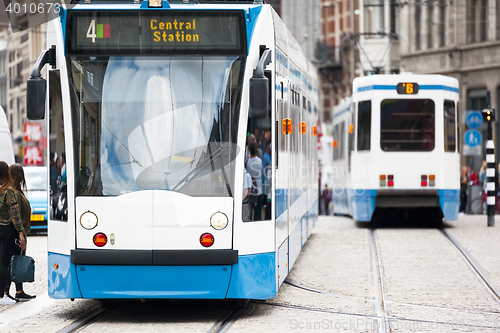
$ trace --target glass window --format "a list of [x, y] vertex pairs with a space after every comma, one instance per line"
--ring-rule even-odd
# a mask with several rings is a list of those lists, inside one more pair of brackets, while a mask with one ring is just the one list
[[381, 140], [380, 144], [383, 151], [433, 151], [435, 144], [435, 133], [434, 129], [435, 123], [435, 106], [434, 101], [427, 99], [387, 99], [382, 101], [381, 106]]
[[50, 151], [50, 161], [49, 165], [50, 171], [50, 188], [52, 208], [50, 211], [50, 219], [67, 221], [67, 185], [66, 162], [64, 123], [61, 86], [60, 74], [59, 70], [51, 70], [49, 73], [49, 129]]
[[416, 0], [415, 7], [415, 47], [417, 50], [421, 48], [421, 31], [422, 7], [422, 0]]
[[456, 126], [455, 121], [456, 123], [455, 110], [455, 101], [445, 100], [444, 103], [444, 136], [445, 152], [454, 152], [456, 148], [456, 137], [455, 130]]
[[446, 25], [447, 27], [446, 18], [446, 8], [447, 10], [446, 1], [444, 0], [440, 0], [439, 9], [439, 17], [440, 15], [439, 24], [439, 46], [442, 46], [441, 47], [446, 45]]
[[[234, 159], [238, 153], [236, 142], [244, 58], [233, 56], [195, 56], [131, 57], [71, 57], [68, 62], [73, 117], [76, 122], [74, 129], [76, 168], [76, 195], [94, 195], [115, 196], [136, 191], [151, 189], [174, 191], [192, 196], [231, 196], [234, 192]], [[94, 80], [88, 80], [90, 72]]]
[[365, 33], [375, 33], [384, 32], [384, 0], [365, 0], [364, 5], [364, 10], [365, 18], [364, 16], [365, 28]]
[[358, 151], [370, 150], [371, 126], [371, 101], [361, 101], [358, 105], [358, 117], [357, 146]]
[[390, 29], [391, 33], [399, 34], [400, 29], [399, 26], [400, 6], [399, 2], [394, 1], [396, 0], [391, 0], [390, 5], [391, 6], [390, 11], [390, 15], [391, 19], [390, 24]]
[[434, 25], [434, 5], [431, 1], [427, 6], [428, 11], [427, 12], [427, 25], [428, 29], [427, 34], [427, 48], [432, 48], [433, 46]]
[[500, 40], [500, 0], [496, 0], [496, 36], [496, 40]]

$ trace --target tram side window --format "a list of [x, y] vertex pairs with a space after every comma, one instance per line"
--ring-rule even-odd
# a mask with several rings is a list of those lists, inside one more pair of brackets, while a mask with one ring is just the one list
[[271, 117], [262, 119], [252, 118], [248, 118], [247, 139], [245, 153], [245, 169], [250, 177], [244, 176], [244, 188], [245, 186], [245, 177], [251, 182], [251, 189], [247, 198], [243, 200], [242, 211], [242, 220], [246, 222], [267, 220], [271, 220], [272, 204], [272, 157], [273, 151], [271, 143], [272, 127]]
[[54, 220], [67, 221], [67, 195], [66, 160], [65, 138], [64, 131], [62, 97], [60, 75], [60, 70], [51, 70], [49, 73], [49, 118], [50, 162], [50, 190], [51, 196], [50, 219]]
[[[456, 126], [457, 144], [457, 152], [460, 153], [461, 142], [460, 139], [461, 135], [460, 128], [460, 123], [458, 122], [456, 122]], [[460, 113], [460, 104], [458, 101], [457, 104], [456, 115], [459, 115]]]
[[344, 144], [345, 136], [345, 121], [341, 122], [341, 123], [334, 126], [334, 145], [333, 143], [334, 150], [333, 159], [336, 160], [344, 159], [345, 157], [345, 142]]
[[444, 103], [444, 138], [445, 152], [455, 152], [456, 148], [456, 137], [455, 130], [456, 126], [455, 111], [455, 101], [445, 100]]
[[371, 126], [371, 101], [369, 100], [367, 101], [363, 101], [359, 102], [358, 107], [358, 117], [357, 146], [357, 150], [360, 151], [370, 150]]

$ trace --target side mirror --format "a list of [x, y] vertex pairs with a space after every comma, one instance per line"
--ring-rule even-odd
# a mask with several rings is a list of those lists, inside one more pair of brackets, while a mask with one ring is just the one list
[[261, 118], [265, 118], [268, 116], [269, 102], [269, 82], [268, 78], [264, 76], [265, 77], [252, 77], [250, 80], [250, 94], [249, 113], [249, 117]]
[[269, 81], [264, 72], [265, 67], [271, 62], [271, 51], [267, 48], [262, 54], [257, 66], [254, 71], [252, 78], [250, 79], [249, 104], [249, 117], [262, 118], [267, 118], [269, 115]]
[[56, 65], [56, 59], [55, 46], [52, 46], [51, 48], [42, 52], [36, 62], [30, 77], [27, 82], [27, 91], [26, 95], [27, 115], [28, 119], [33, 120], [40, 120], [44, 119], [45, 115], [46, 89], [46, 80], [41, 77], [41, 71], [45, 64]]
[[45, 115], [46, 88], [46, 80], [40, 77], [36, 77], [28, 79], [27, 84], [27, 115], [28, 119], [33, 120], [40, 120], [44, 119]]

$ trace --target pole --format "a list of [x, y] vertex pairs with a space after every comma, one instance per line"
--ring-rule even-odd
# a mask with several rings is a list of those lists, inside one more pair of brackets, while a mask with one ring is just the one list
[[494, 212], [496, 195], [495, 190], [495, 162], [494, 145], [492, 135], [492, 126], [491, 121], [488, 121], [488, 139], [486, 147], [487, 174], [487, 223], [488, 227], [493, 226], [495, 222], [494, 220], [495, 210]]
[[482, 111], [483, 116], [487, 123], [488, 136], [488, 140], [486, 145], [487, 179], [487, 223], [488, 227], [494, 226], [496, 193], [495, 189], [497, 180], [495, 176], [496, 163], [495, 162], [495, 155], [492, 131], [492, 124], [495, 119], [495, 110], [491, 109], [490, 98], [490, 94], [488, 91], [487, 98], [488, 108]]

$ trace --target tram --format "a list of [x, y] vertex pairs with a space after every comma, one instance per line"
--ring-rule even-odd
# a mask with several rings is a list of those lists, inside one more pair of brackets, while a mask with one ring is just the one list
[[[29, 119], [46, 119], [50, 130], [48, 151], [60, 157], [66, 178], [65, 192], [67, 213], [51, 217], [48, 222], [48, 294], [53, 298], [130, 299], [269, 299], [275, 297], [316, 223], [318, 211], [316, 147], [318, 91], [316, 70], [303, 54], [299, 45], [271, 6], [258, 1], [153, 1], [92, 1], [61, 8], [58, 18], [48, 23], [47, 48], [40, 56], [28, 81], [27, 106]], [[245, 205], [245, 169], [258, 173], [260, 180], [257, 200], [248, 220], [242, 216]], [[251, 166], [249, 160], [259, 157], [263, 169]]]
[[0, 161], [4, 161], [10, 165], [16, 162], [15, 160], [11, 136], [6, 114], [3, 108], [0, 105]]
[[353, 96], [333, 109], [333, 157], [331, 164], [333, 210], [335, 214], [352, 216], [354, 220], [361, 222], [370, 222], [376, 209], [390, 209], [398, 211], [415, 209], [422, 212], [433, 218], [442, 218], [446, 221], [458, 220], [459, 202], [459, 134], [458, 108], [459, 96], [458, 81], [454, 78], [438, 75], [399, 74], [401, 75], [375, 75], [353, 79]]

